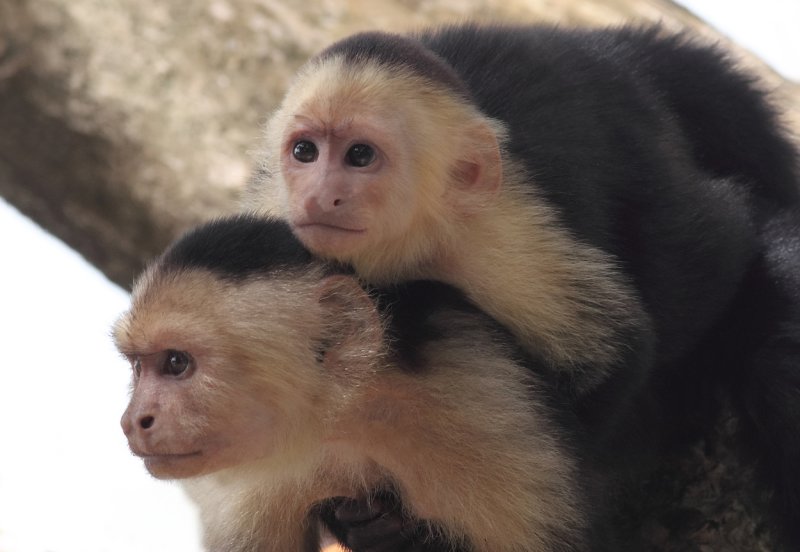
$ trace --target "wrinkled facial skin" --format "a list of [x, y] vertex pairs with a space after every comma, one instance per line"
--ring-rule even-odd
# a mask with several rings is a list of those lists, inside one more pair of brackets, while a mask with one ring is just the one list
[[319, 310], [309, 282], [319, 280], [319, 274], [313, 271], [271, 278], [257, 278], [233, 284], [203, 270], [163, 271], [156, 265], [142, 275], [133, 289], [131, 307], [114, 325], [113, 338], [118, 351], [130, 361], [132, 373], [130, 402], [120, 422], [133, 453], [142, 458], [151, 475], [162, 479], [194, 477], [263, 460], [277, 461], [290, 455], [297, 440], [296, 424], [303, 423], [313, 427], [315, 399], [319, 395], [321, 382], [309, 336], [317, 335]]
[[[246, 396], [240, 396], [234, 401], [232, 395], [224, 392], [213, 376], [214, 358], [175, 349], [166, 349], [155, 353], [130, 355], [133, 376], [131, 401], [121, 420], [121, 424], [132, 452], [142, 458], [147, 469], [154, 477], [164, 479], [186, 478], [209, 473], [267, 455], [270, 450], [269, 436], [272, 428], [272, 416], [268, 408], [250, 401]], [[212, 366], [203, 366], [205, 360]]]
[[408, 230], [413, 218], [411, 165], [409, 148], [397, 138], [401, 135], [400, 125], [391, 119], [379, 120], [366, 114], [320, 115], [309, 109], [307, 114], [296, 114], [285, 132], [282, 145], [281, 168], [288, 192], [289, 216], [294, 232], [308, 248], [320, 255], [346, 259], [372, 244], [391, 240]]
[[502, 180], [501, 156], [497, 136], [505, 131], [468, 103], [411, 72], [389, 70], [378, 64], [352, 67], [334, 58], [309, 66], [301, 74], [270, 121], [267, 131], [267, 178], [261, 206], [270, 211], [276, 210], [291, 224], [294, 234], [316, 255], [352, 264], [362, 277], [366, 271], [381, 280], [384, 273], [405, 272], [435, 261], [452, 231], [493, 200]]

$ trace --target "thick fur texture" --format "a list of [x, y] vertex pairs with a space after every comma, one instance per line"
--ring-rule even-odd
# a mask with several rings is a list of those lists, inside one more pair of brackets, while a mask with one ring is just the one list
[[282, 223], [242, 216], [202, 226], [172, 246], [136, 283], [131, 308], [114, 327], [116, 346], [135, 362], [164, 350], [185, 352], [192, 360], [192, 371], [177, 377], [159, 373], [156, 399], [149, 404], [145, 373], [134, 373], [132, 405], [126, 415], [130, 447], [152, 464], [152, 456], [180, 450], [200, 451], [188, 459], [175, 459], [154, 476], [179, 477], [200, 508], [207, 549], [219, 552], [318, 551], [318, 529], [321, 509], [328, 498], [366, 496], [376, 489], [389, 489], [399, 496], [407, 517], [424, 521], [421, 536], [431, 551], [520, 552], [581, 549], [589, 521], [574, 434], [574, 415], [553, 398], [553, 384], [536, 371], [505, 330], [465, 300], [462, 294], [440, 283], [423, 282], [367, 293], [348, 272], [312, 259]]
[[[478, 26], [466, 24], [404, 36], [375, 33], [357, 35], [332, 45], [304, 66], [268, 127], [262, 172], [249, 191], [248, 204], [289, 219], [296, 234], [316, 253], [351, 264], [362, 279], [378, 284], [424, 278], [443, 280], [463, 290], [474, 302], [509, 328], [532, 354], [541, 355], [590, 427], [596, 426], [595, 450], [637, 448], [636, 440], [647, 434], [662, 442], [686, 432], [684, 422], [711, 408], [707, 385], [729, 387], [749, 429], [749, 439], [775, 495], [775, 505], [788, 548], [800, 548], [800, 488], [794, 466], [800, 465], [800, 441], [790, 429], [800, 425], [800, 291], [797, 278], [800, 200], [797, 153], [760, 86], [719, 50], [657, 29], [578, 30], [537, 26]], [[339, 241], [304, 231], [309, 181], [287, 154], [298, 137], [343, 135], [354, 141], [370, 140], [388, 152], [373, 181], [353, 172], [350, 187], [337, 180], [334, 206], [321, 222], [358, 221], [362, 237]]]

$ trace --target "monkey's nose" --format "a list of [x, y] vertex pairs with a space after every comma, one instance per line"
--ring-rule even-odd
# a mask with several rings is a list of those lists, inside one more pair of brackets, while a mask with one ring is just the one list
[[326, 193], [308, 197], [304, 203], [304, 207], [306, 214], [312, 217], [319, 216], [323, 216], [326, 214], [339, 209], [345, 202], [344, 198], [340, 194]]
[[137, 418], [126, 413], [121, 419], [120, 424], [125, 435], [130, 437], [132, 433], [140, 429], [143, 430], [150, 430], [154, 425], [155, 421], [155, 417], [151, 415], [142, 416]]

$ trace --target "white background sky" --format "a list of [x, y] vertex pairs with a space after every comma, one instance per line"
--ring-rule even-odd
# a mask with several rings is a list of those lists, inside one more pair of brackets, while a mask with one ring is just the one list
[[[127, 401], [128, 366], [115, 352], [109, 338], [109, 326], [127, 306], [127, 295], [81, 258], [0, 200], [0, 250], [4, 262], [0, 274], [0, 552], [193, 552], [201, 550], [194, 511], [177, 486], [150, 479], [139, 462], [129, 454], [118, 421]], [[762, 57], [787, 76], [800, 81], [800, 0], [766, 0], [743, 2], [724, 0], [688, 0], [682, 2], [723, 32]]]

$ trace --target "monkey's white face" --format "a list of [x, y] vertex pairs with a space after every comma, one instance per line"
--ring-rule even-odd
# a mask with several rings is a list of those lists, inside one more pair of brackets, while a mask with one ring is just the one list
[[316, 114], [312, 111], [294, 116], [285, 132], [282, 146], [281, 167], [288, 197], [289, 217], [294, 231], [305, 245], [318, 254], [348, 261], [376, 243], [391, 243], [408, 231], [414, 217], [411, 147], [397, 138], [403, 135], [402, 124], [390, 116], [377, 117], [340, 108], [336, 113]]
[[131, 451], [142, 458], [148, 471], [156, 478], [182, 478], [200, 475], [261, 458], [272, 453], [277, 428], [273, 410], [246, 394], [231, 394], [214, 374], [218, 360], [201, 353], [171, 349], [167, 349], [144, 355], [134, 355], [130, 357], [133, 370], [132, 397], [120, 423], [128, 439]]
[[336, 58], [308, 65], [288, 92], [280, 109], [273, 116], [267, 129], [269, 190], [261, 199], [265, 208], [273, 213], [277, 201], [279, 214], [289, 221], [297, 237], [315, 254], [353, 264], [359, 274], [373, 281], [423, 274], [446, 253], [450, 234], [495, 196], [502, 180], [501, 156], [496, 134], [503, 130], [462, 99], [409, 72], [391, 70], [378, 64], [353, 67]]
[[[144, 293], [135, 291], [133, 308], [115, 325], [114, 336], [118, 348], [130, 360], [132, 368], [132, 394], [121, 423], [133, 453], [141, 457], [152, 475], [159, 478], [182, 478], [198, 476], [280, 454], [285, 456], [295, 440], [290, 425], [308, 415], [306, 410], [311, 402], [303, 393], [289, 391], [294, 388], [310, 389], [309, 393], [316, 393], [315, 380], [305, 381], [310, 376], [302, 367], [313, 362], [313, 353], [284, 320], [272, 317], [302, 316], [284, 304], [294, 296], [283, 292], [292, 285], [274, 281], [270, 288], [258, 281], [233, 288], [200, 270], [161, 280], [144, 281]], [[255, 333], [258, 337], [252, 340], [246, 337]]]

